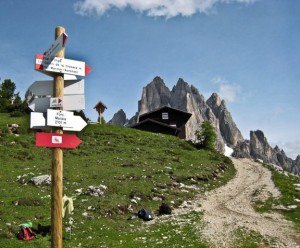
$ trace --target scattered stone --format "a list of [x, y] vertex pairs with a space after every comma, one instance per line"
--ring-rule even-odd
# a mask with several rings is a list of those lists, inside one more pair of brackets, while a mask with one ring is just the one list
[[82, 194], [83, 188], [78, 188], [80, 189], [76, 189], [75, 192], [77, 194]]
[[84, 217], [88, 217], [89, 216], [87, 212], [83, 212], [85, 213], [82, 213], [83, 218]]
[[32, 178], [30, 181], [36, 186], [46, 185], [50, 185], [51, 183], [51, 176], [49, 175], [40, 175], [42, 176], [37, 176]]
[[100, 186], [89, 186], [87, 190], [83, 193], [86, 195], [89, 195], [99, 197], [103, 196], [106, 190], [107, 190], [107, 186], [103, 185], [98, 185]]

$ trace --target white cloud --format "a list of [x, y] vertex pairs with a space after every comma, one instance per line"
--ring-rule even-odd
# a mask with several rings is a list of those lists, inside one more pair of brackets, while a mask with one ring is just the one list
[[223, 79], [220, 77], [216, 77], [212, 79], [212, 81], [213, 83], [218, 85], [219, 89], [217, 93], [219, 96], [227, 102], [235, 102], [238, 100], [238, 96], [240, 92], [240, 87], [239, 85], [230, 83], [224, 79]]
[[248, 4], [254, 2], [258, 0], [81, 0], [74, 3], [74, 8], [76, 13], [82, 15], [88, 15], [94, 13], [98, 15], [102, 15], [111, 9], [118, 9], [122, 10], [127, 7], [131, 8], [135, 11], [139, 13], [145, 13], [150, 16], [162, 16], [168, 18], [174, 17], [179, 15], [186, 16], [190, 16], [198, 12], [201, 13], [210, 13], [217, 3], [241, 3]]

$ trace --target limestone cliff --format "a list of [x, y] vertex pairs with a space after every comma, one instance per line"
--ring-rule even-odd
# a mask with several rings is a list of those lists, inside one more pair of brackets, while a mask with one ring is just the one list
[[[214, 102], [214, 98], [220, 98], [215, 94], [210, 98], [211, 100], [207, 103], [205, 99], [193, 85], [190, 86], [187, 82], [180, 78], [172, 89], [171, 92], [160, 77], [155, 77], [147, 86], [143, 88], [141, 100], [138, 103], [138, 115], [157, 109], [163, 106], [168, 106], [188, 112], [192, 114], [191, 118], [186, 125], [186, 137], [190, 140], [195, 140], [195, 133], [199, 128], [201, 124], [205, 119], [211, 122], [216, 131], [217, 137], [217, 141], [216, 148], [221, 151], [225, 150], [223, 145], [227, 142], [229, 146], [234, 146], [239, 141], [244, 139], [233, 121], [231, 115], [227, 109], [224, 101], [221, 101], [220, 105], [218, 101]], [[136, 116], [128, 122], [133, 123]]]
[[277, 146], [273, 148], [270, 146], [264, 134], [260, 129], [256, 131], [250, 131], [250, 141], [242, 141], [238, 142], [234, 149], [233, 156], [240, 158], [250, 158], [259, 159], [266, 163], [273, 164], [277, 165], [294, 174], [300, 175], [300, 156], [297, 157], [296, 160], [291, 160], [293, 159], [287, 157], [284, 151]]
[[168, 106], [191, 113], [192, 115], [186, 125], [186, 136], [188, 140], [195, 140], [195, 133], [199, 128], [202, 122], [206, 120], [211, 122], [216, 131], [217, 137], [216, 148], [223, 153], [225, 144], [233, 149], [234, 151], [232, 156], [242, 158], [251, 158], [260, 159], [267, 163], [272, 163], [280, 166], [295, 174], [300, 174], [300, 155], [294, 160], [287, 157], [284, 151], [278, 147], [272, 148], [269, 144], [263, 132], [259, 130], [255, 131], [250, 131], [250, 140], [244, 140], [243, 136], [235, 123], [231, 114], [227, 108], [225, 102], [214, 92], [206, 102], [203, 95], [200, 94], [197, 88], [192, 85], [191, 86], [181, 78], [177, 82], [171, 91], [165, 84], [163, 80], [159, 77], [155, 77], [150, 83], [143, 88], [141, 98], [138, 102], [138, 111], [131, 119], [127, 120], [125, 112], [122, 110], [115, 114], [113, 118], [109, 123], [121, 126], [127, 125], [129, 126], [135, 124], [138, 120], [139, 115], [152, 111], [164, 106]]

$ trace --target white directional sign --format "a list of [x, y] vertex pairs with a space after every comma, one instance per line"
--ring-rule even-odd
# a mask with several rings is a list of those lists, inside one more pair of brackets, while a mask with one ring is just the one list
[[62, 33], [54, 42], [44, 53], [44, 54], [46, 58], [50, 59], [54, 58], [57, 53], [64, 47], [68, 37], [66, 33]]
[[85, 76], [92, 71], [91, 70], [91, 69], [85, 62], [55, 57], [55, 58], [51, 59], [45, 58], [45, 56], [41, 54], [37, 54], [36, 57], [35, 65], [35, 69], [42, 72], [50, 75], [54, 75], [55, 73], [70, 74], [70, 75]]
[[[49, 129], [52, 127], [46, 125], [46, 120], [45, 113], [35, 112], [31, 112], [30, 121], [30, 128], [35, 129], [41, 129], [46, 130], [44, 129]], [[66, 131], [80, 131], [88, 124], [79, 116], [71, 115], [67, 118], [71, 120], [71, 123], [72, 127], [63, 127], [63, 130]]]
[[[47, 80], [43, 81], [36, 81], [27, 89], [35, 96], [51, 96], [53, 95], [54, 81], [52, 80]], [[64, 83], [64, 95], [69, 95], [84, 94], [84, 79], [80, 80], [66, 80], [65, 78]]]
[[36, 128], [45, 127], [46, 125], [46, 121], [45, 117], [43, 113], [35, 112], [31, 112], [30, 115], [30, 128]]
[[[82, 94], [78, 95], [64, 95], [63, 100], [63, 110], [84, 110], [85, 108], [85, 96]], [[50, 103], [51, 97], [40, 97], [38, 98], [33, 98], [28, 105], [31, 110], [37, 112], [46, 112], [50, 107]]]
[[67, 127], [72, 127], [73, 125], [73, 117], [74, 113], [69, 111], [56, 110], [48, 109], [47, 112], [47, 124], [48, 126]]
[[73, 119], [72, 123], [72, 127], [68, 127], [62, 129], [64, 130], [67, 131], [80, 131], [88, 124], [79, 116], [75, 116], [75, 115], [71, 118]]

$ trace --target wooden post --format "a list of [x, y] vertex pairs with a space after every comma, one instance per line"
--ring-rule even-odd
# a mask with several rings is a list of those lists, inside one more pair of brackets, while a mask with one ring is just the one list
[[[63, 185], [63, 152], [61, 148], [53, 148], [52, 153], [52, 174], [51, 181], [52, 179], [51, 208], [51, 248], [62, 248], [62, 207]], [[53, 97], [63, 97], [64, 93], [64, 78], [63, 74], [55, 74], [54, 78], [54, 82]], [[55, 32], [55, 39], [57, 39], [61, 34], [65, 32], [65, 29], [62, 27], [56, 27]], [[53, 132], [59, 134], [63, 134], [63, 129], [59, 127], [53, 128]], [[65, 51], [63, 47], [61, 51], [56, 54], [56, 57], [64, 58]], [[57, 110], [61, 110], [63, 108], [56, 108]]]

